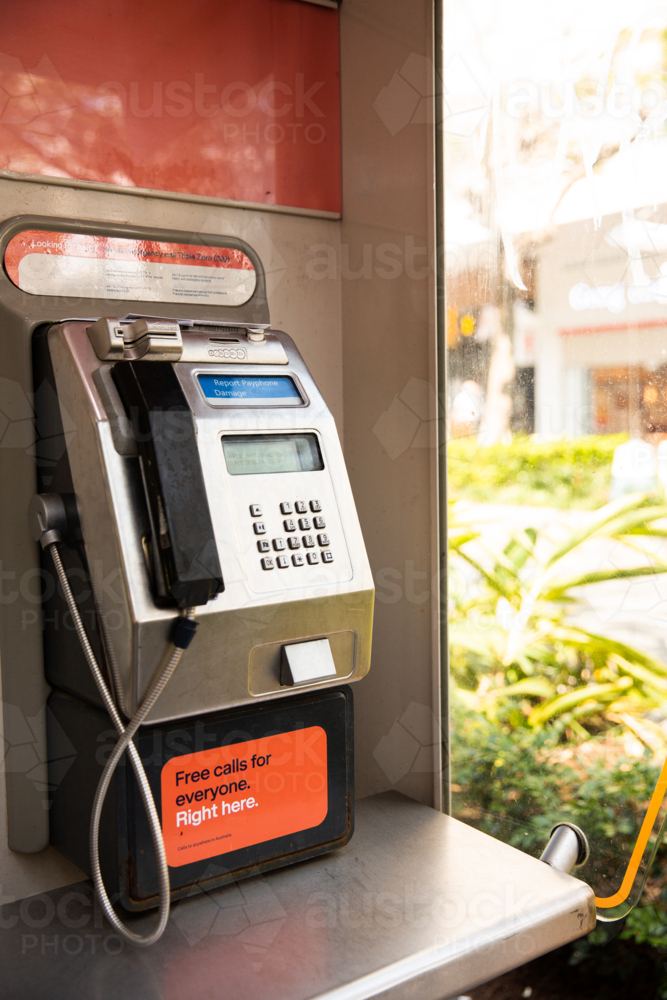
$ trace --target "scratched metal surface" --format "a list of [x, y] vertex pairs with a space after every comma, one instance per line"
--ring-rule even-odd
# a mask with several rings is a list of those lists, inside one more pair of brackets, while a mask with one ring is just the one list
[[[176, 903], [162, 941], [147, 951], [122, 945], [95, 907], [89, 882], [5, 905], [0, 920], [0, 997], [39, 1000], [279, 1000], [363, 1000], [374, 996], [402, 1000], [444, 1000], [588, 932], [596, 923], [592, 892], [585, 884], [456, 821], [392, 792], [358, 802], [356, 834], [345, 848], [326, 856]], [[148, 927], [155, 916], [127, 917], [135, 928]]]

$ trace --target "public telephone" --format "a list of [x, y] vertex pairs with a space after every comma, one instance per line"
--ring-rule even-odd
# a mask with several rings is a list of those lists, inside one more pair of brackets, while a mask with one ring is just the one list
[[[57, 572], [60, 586], [44, 591], [44, 662], [49, 696], [51, 843], [120, 898], [126, 909], [161, 908], [160, 926], [150, 939], [126, 934], [138, 944], [155, 940], [165, 922], [170, 899], [330, 850], [348, 841], [353, 829], [353, 728], [351, 683], [369, 669], [374, 588], [338, 436], [331, 414], [291, 337], [269, 327], [260, 263], [250, 247], [230, 239], [245, 268], [245, 287], [236, 280], [223, 309], [194, 307], [190, 317], [154, 316], [139, 293], [132, 312], [38, 324], [31, 335], [36, 419], [40, 440], [50, 442], [50, 460], [38, 465], [37, 492], [30, 506], [31, 531], [42, 546], [42, 573]], [[194, 275], [204, 288], [170, 274], [185, 300], [206, 293], [207, 272]], [[32, 261], [31, 279], [51, 268], [54, 262]], [[187, 244], [173, 237], [159, 246]], [[93, 812], [90, 864], [88, 825]]]

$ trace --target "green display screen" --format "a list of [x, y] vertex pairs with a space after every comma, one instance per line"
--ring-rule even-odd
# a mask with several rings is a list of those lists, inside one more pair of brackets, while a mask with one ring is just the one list
[[232, 475], [304, 472], [322, 470], [324, 466], [316, 435], [311, 433], [294, 434], [232, 435], [222, 437], [222, 445], [228, 472]]

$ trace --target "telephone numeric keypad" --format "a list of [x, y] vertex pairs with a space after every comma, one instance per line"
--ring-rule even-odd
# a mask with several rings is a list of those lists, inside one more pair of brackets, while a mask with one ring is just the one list
[[[330, 536], [321, 530], [326, 527], [325, 518], [320, 515], [322, 508], [319, 500], [297, 500], [279, 502], [279, 514], [283, 515], [282, 528], [288, 537], [262, 538], [257, 541], [257, 548], [260, 553], [276, 552], [282, 553], [287, 549], [292, 551], [291, 562], [287, 554], [279, 554], [275, 557], [264, 555], [261, 559], [262, 570], [272, 571], [276, 566], [280, 569], [307, 565], [329, 564], [334, 561], [334, 555], [330, 548]], [[252, 520], [252, 527], [255, 535], [267, 535], [267, 521]], [[250, 504], [249, 509], [250, 515], [253, 519], [263, 516], [263, 506], [259, 504]], [[297, 520], [285, 516], [293, 513], [304, 514], [310, 512], [317, 512], [317, 517], [298, 517], [298, 530], [305, 533], [300, 536], [296, 534], [297, 530]], [[316, 538], [311, 532], [311, 523], [318, 532]], [[297, 551], [302, 548], [309, 550], [304, 553]], [[269, 511], [269, 526], [271, 522], [271, 512]]]

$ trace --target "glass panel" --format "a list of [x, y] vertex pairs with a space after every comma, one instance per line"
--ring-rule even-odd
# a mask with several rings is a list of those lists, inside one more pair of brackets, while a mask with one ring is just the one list
[[450, 0], [445, 6], [445, 185], [450, 523], [450, 631], [454, 815], [538, 857], [555, 823], [566, 819], [584, 828], [591, 845], [591, 859], [578, 874], [593, 886], [601, 919], [619, 918], [637, 901], [646, 877], [654, 896], [662, 883], [648, 869], [663, 821], [667, 749], [667, 507], [667, 158], [667, 10], [605, 0], [555, 4], [541, 0]]

